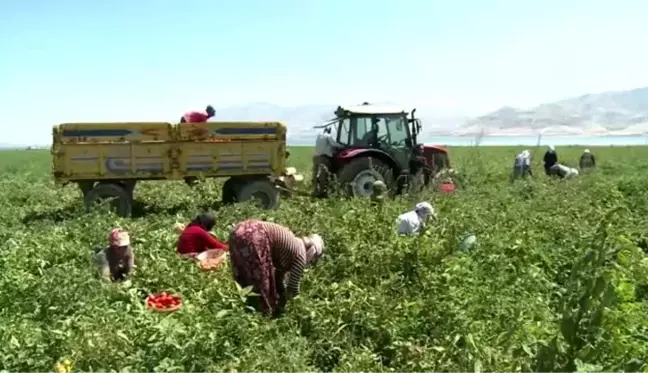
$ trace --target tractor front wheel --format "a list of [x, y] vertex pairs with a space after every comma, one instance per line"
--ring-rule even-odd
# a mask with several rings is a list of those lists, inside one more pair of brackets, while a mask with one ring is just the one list
[[373, 192], [372, 187], [374, 182], [378, 180], [383, 181], [389, 190], [393, 190], [393, 170], [383, 162], [375, 158], [369, 157], [360, 157], [352, 160], [340, 170], [338, 177], [343, 189], [349, 196], [366, 197], [370, 197]]

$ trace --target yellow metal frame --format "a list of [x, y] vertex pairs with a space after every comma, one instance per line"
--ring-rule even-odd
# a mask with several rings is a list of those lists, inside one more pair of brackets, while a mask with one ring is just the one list
[[83, 180], [135, 180], [180, 179], [199, 176], [216, 177], [255, 175], [270, 175], [278, 177], [286, 170], [286, 126], [278, 122], [218, 122], [173, 124], [162, 122], [122, 123], [66, 123], [53, 127], [52, 168], [56, 181], [60, 183]]

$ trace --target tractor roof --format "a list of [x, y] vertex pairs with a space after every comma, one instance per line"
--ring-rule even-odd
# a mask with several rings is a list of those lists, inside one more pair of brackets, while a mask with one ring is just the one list
[[354, 114], [399, 114], [409, 112], [405, 108], [396, 106], [384, 105], [358, 105], [354, 106], [340, 106], [341, 109], [347, 112]]

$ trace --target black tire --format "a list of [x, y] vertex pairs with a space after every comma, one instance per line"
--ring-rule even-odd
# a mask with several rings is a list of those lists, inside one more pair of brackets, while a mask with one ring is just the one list
[[193, 187], [197, 185], [199, 181], [200, 180], [196, 177], [185, 177], [184, 180], [186, 185], [190, 186], [188, 187]]
[[[339, 171], [338, 178], [341, 184], [342, 188], [348, 196], [369, 197], [372, 193], [372, 186], [370, 182], [371, 179], [383, 181], [390, 191], [394, 190], [394, 183], [393, 170], [383, 162], [373, 157], [360, 157], [352, 160]], [[357, 180], [357, 178], [366, 176], [366, 181], [361, 180]], [[361, 182], [364, 185], [353, 185], [357, 182]]]
[[239, 185], [240, 181], [234, 178], [230, 178], [226, 180], [222, 187], [222, 200], [223, 204], [229, 204], [237, 202], [237, 186]]
[[77, 183], [81, 191], [84, 198], [85, 198], [88, 193], [93, 189], [95, 185], [95, 181], [80, 181]]
[[262, 208], [267, 209], [275, 209], [279, 207], [280, 193], [270, 180], [266, 179], [260, 180], [252, 180], [238, 185], [236, 193], [236, 200], [239, 202], [244, 202], [255, 198], [259, 201]]
[[115, 199], [111, 203], [111, 208], [115, 210], [116, 214], [122, 217], [127, 217], [131, 215], [133, 202], [131, 193], [130, 193], [122, 186], [116, 183], [99, 183], [85, 195], [84, 202], [87, 210], [92, 210], [97, 202], [106, 200], [107, 199]]

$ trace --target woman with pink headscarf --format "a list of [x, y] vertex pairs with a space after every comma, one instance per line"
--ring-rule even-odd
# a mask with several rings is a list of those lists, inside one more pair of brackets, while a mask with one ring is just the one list
[[305, 237], [296, 237], [290, 229], [274, 223], [256, 220], [247, 220], [237, 224], [230, 235], [229, 244], [231, 262], [235, 281], [242, 287], [252, 286], [252, 291], [260, 296], [256, 299], [248, 298], [248, 304], [256, 308], [269, 316], [276, 316], [282, 312], [287, 302], [299, 294], [299, 289], [305, 267], [315, 262], [322, 256], [324, 248], [323, 238], [316, 234]]
[[108, 239], [109, 247], [96, 250], [96, 259], [97, 263], [100, 268], [100, 275], [104, 280], [121, 281], [125, 279], [130, 273], [134, 266], [135, 259], [128, 232], [120, 228], [115, 228], [110, 233]]

